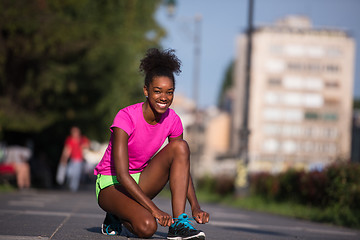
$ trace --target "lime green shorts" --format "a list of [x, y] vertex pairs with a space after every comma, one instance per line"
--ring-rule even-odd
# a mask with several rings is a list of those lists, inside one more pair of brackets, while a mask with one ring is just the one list
[[[105, 188], [116, 184], [120, 185], [120, 183], [118, 181], [116, 176], [110, 175], [103, 175], [99, 174], [97, 175], [96, 186], [96, 194], [97, 198], [98, 198], [100, 191]], [[130, 175], [135, 181], [138, 185], [141, 173], [141, 172], [137, 173], [131, 174]]]

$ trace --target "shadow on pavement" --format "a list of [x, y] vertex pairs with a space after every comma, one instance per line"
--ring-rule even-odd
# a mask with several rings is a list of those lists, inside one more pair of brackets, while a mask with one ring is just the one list
[[277, 232], [270, 231], [264, 230], [253, 229], [249, 228], [237, 227], [221, 227], [221, 228], [234, 231], [239, 231], [251, 233], [267, 235], [280, 236], [289, 236], [289, 235]]
[[95, 233], [101, 233], [101, 228], [99, 227], [92, 227], [90, 228], [86, 228], [87, 231]]

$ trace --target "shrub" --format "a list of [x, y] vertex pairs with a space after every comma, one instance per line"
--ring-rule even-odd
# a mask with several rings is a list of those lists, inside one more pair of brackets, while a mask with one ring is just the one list
[[268, 173], [259, 173], [250, 175], [250, 189], [252, 194], [279, 201], [291, 201], [324, 208], [337, 205], [341, 207], [349, 207], [354, 210], [360, 210], [360, 165], [356, 163], [342, 162], [338, 162], [329, 166], [322, 171], [313, 171], [309, 172], [301, 171], [297, 171], [292, 169], [286, 172], [275, 175]]
[[304, 204], [308, 204], [316, 206], [326, 206], [327, 204], [328, 198], [326, 193], [326, 189], [329, 184], [327, 176], [324, 172], [317, 171], [307, 172], [309, 173], [302, 172], [299, 177], [299, 189], [298, 194], [299, 192], [299, 198], [300, 202]]
[[326, 190], [326, 194], [329, 199], [328, 204], [333, 205], [340, 204], [340, 206], [348, 206], [352, 209], [360, 210], [360, 165], [355, 163], [345, 163], [341, 162], [330, 165], [325, 171], [326, 175], [329, 180], [329, 184]]
[[261, 172], [263, 173], [259, 173], [250, 175], [250, 193], [254, 195], [259, 195], [266, 198], [271, 199], [275, 199], [279, 192], [279, 180], [274, 176], [269, 173]]
[[215, 193], [219, 195], [226, 195], [234, 193], [235, 187], [235, 178], [230, 176], [222, 175], [221, 175], [214, 177], [206, 176], [202, 178], [197, 181], [197, 186], [200, 190], [211, 193]]
[[300, 176], [304, 173], [302, 172], [291, 169], [291, 170], [279, 174], [277, 177], [279, 180], [279, 190], [277, 195], [276, 196], [276, 200], [282, 201], [286, 200], [299, 201], [299, 182]]
[[295, 202], [316, 207], [322, 210], [321, 213], [316, 215], [313, 220], [325, 222], [330, 222], [339, 225], [350, 227], [360, 228], [360, 164], [345, 162], [337, 162], [327, 167], [322, 171], [313, 171], [309, 172], [292, 170], [276, 175], [272, 175], [268, 173], [251, 174], [250, 179], [250, 186], [251, 194], [255, 197], [260, 196], [266, 199], [272, 199], [276, 201], [284, 201]]
[[214, 192], [215, 180], [215, 179], [207, 175], [197, 180], [196, 185], [198, 189], [207, 192]]
[[215, 192], [218, 194], [222, 195], [226, 195], [234, 193], [235, 187], [235, 178], [230, 176], [222, 175], [216, 177]]

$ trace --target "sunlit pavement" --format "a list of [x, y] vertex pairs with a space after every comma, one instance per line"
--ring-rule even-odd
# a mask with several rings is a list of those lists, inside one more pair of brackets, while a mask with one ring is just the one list
[[[37, 240], [52, 239], [56, 240], [87, 239], [128, 239], [123, 236], [105, 236], [100, 233], [100, 227], [104, 217], [104, 213], [97, 205], [94, 190], [82, 190], [76, 193], [61, 190], [30, 190], [28, 191], [18, 191], [0, 194], [0, 240]], [[271, 239], [335, 239], [360, 239], [360, 231], [323, 224], [313, 223], [290, 218], [235, 209], [213, 204], [202, 204], [203, 209], [209, 212], [211, 216], [210, 224], [201, 225], [195, 224], [196, 228], [203, 230], [209, 240], [222, 239]], [[154, 200], [161, 209], [170, 213], [170, 200], [163, 198], [158, 198]], [[158, 230], [152, 239], [166, 239], [167, 228], [159, 226]]]

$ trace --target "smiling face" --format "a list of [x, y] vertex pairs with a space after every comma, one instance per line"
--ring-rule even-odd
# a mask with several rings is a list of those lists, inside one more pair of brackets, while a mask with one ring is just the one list
[[144, 86], [144, 93], [146, 97], [147, 95], [147, 102], [155, 115], [160, 115], [166, 112], [166, 111], [170, 106], [172, 104], [174, 93], [174, 85], [172, 80], [168, 77], [162, 76], [157, 76], [159, 77], [154, 77], [148, 87]]

